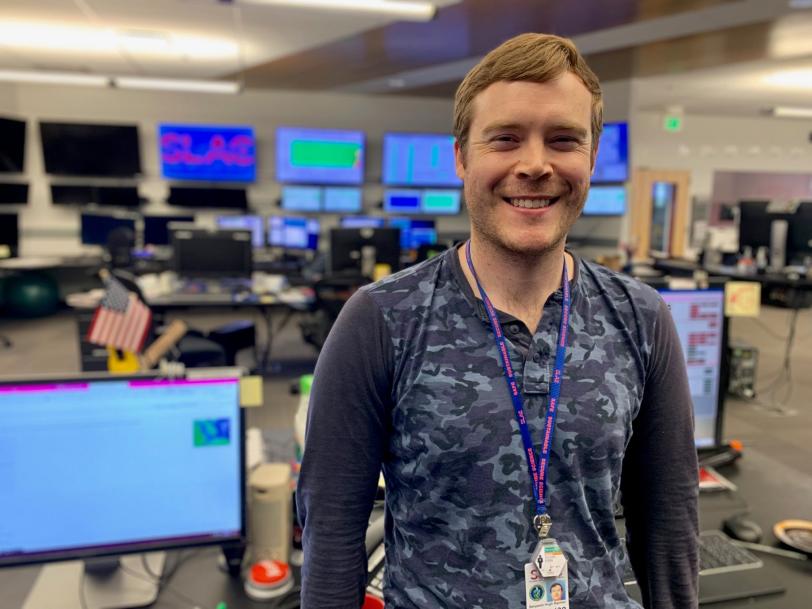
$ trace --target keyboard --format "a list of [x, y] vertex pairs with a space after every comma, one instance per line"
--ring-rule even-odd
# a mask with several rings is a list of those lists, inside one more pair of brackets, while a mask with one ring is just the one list
[[382, 542], [372, 553], [368, 559], [368, 568], [369, 576], [367, 588], [367, 593], [377, 597], [383, 599], [383, 588], [384, 568], [385, 548]]

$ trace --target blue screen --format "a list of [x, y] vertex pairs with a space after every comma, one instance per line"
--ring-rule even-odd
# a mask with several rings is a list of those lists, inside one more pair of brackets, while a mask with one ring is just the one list
[[281, 216], [270, 216], [268, 220], [268, 244], [273, 247], [292, 249], [317, 250], [320, 228], [319, 220], [302, 217]]
[[208, 181], [253, 182], [256, 177], [256, 148], [253, 128], [246, 126], [216, 126], [161, 124], [159, 128], [159, 142], [162, 173], [163, 177], [173, 179]]
[[431, 245], [436, 243], [437, 239], [437, 235], [435, 227], [435, 222], [432, 220], [401, 218], [391, 218], [388, 223], [389, 227], [401, 229], [401, 249], [418, 249], [422, 244]]
[[282, 209], [287, 211], [306, 212], [317, 212], [321, 211], [322, 203], [322, 191], [319, 187], [297, 186], [287, 186], [282, 188]]
[[129, 228], [135, 234], [136, 223], [135, 218], [87, 213], [82, 213], [80, 218], [81, 226], [81, 242], [85, 245], [107, 245], [109, 234], [114, 230], [118, 228]]
[[173, 545], [214, 541], [237, 537], [242, 529], [243, 461], [238, 379], [191, 380], [128, 380], [45, 382], [35, 385], [0, 385], [0, 478], [3, 482], [3, 499], [0, 503], [0, 522], [4, 523], [0, 543], [0, 561], [15, 561], [55, 552], [69, 553], [88, 549], [111, 551], [132, 544]]
[[383, 183], [389, 185], [410, 186], [458, 186], [462, 184], [455, 171], [454, 148], [454, 136], [444, 134], [425, 134], [389, 133], [384, 135], [383, 148]]
[[384, 211], [388, 213], [420, 213], [421, 209], [421, 191], [417, 190], [402, 189], [404, 190], [387, 190], [384, 194]]
[[362, 216], [343, 216], [340, 221], [340, 228], [383, 228], [385, 225], [385, 219], [380, 217]]
[[323, 211], [329, 213], [353, 213], [360, 212], [362, 208], [362, 192], [360, 188], [344, 187], [324, 187]]
[[461, 194], [460, 190], [452, 189], [454, 190], [426, 190], [422, 192], [421, 210], [424, 214], [441, 215], [454, 215], [460, 213]]
[[626, 190], [625, 186], [593, 186], [589, 190], [583, 211], [583, 215], [623, 215], [626, 211]]
[[364, 134], [359, 131], [327, 130], [287, 127], [279, 127], [276, 133], [276, 156], [277, 178], [279, 182], [314, 184], [362, 184], [364, 176]]
[[259, 249], [265, 245], [263, 225], [263, 221], [262, 217], [254, 215], [242, 216], [219, 216], [216, 221], [218, 228], [227, 229], [237, 229], [250, 230], [252, 234], [252, 246]]
[[628, 178], [628, 142], [627, 123], [605, 123], [601, 137], [594, 172], [591, 179], [592, 183], [610, 183], [625, 182]]

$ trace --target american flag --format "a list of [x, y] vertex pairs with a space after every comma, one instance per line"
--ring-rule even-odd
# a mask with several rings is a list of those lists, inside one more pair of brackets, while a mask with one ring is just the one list
[[137, 353], [141, 351], [151, 323], [151, 313], [148, 307], [141, 302], [136, 295], [131, 293], [113, 276], [109, 276], [105, 281], [106, 285], [106, 292], [95, 313], [89, 328], [87, 340], [92, 343]]

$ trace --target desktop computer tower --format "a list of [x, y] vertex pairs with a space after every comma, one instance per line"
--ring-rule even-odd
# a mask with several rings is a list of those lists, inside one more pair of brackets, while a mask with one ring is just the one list
[[754, 398], [757, 373], [758, 349], [742, 341], [731, 341], [728, 350], [729, 371], [728, 394], [733, 397], [748, 399]]
[[789, 226], [788, 220], [779, 219], [771, 221], [770, 230], [770, 268], [774, 271], [782, 271], [787, 264], [787, 241]]

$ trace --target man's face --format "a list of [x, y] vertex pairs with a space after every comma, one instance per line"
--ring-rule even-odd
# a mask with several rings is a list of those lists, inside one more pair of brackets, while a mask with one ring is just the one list
[[562, 586], [558, 584], [554, 584], [550, 590], [551, 596], [553, 601], [558, 601], [562, 600], [563, 590]]
[[552, 250], [561, 244], [582, 210], [586, 197], [595, 156], [591, 139], [591, 94], [577, 76], [568, 72], [554, 80], [543, 83], [516, 81], [495, 82], [475, 97], [467, 147], [464, 152], [455, 144], [456, 173], [464, 182], [464, 193], [474, 233], [494, 246], [513, 253], [538, 254]]

